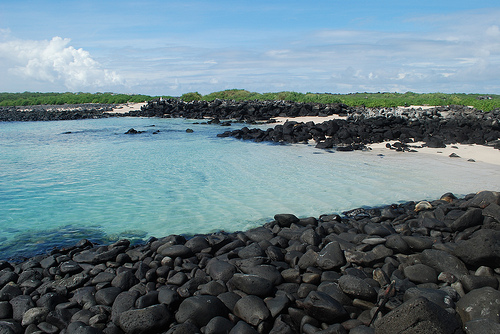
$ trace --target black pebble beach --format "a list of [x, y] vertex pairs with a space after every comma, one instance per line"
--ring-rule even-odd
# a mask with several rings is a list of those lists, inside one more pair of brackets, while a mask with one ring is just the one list
[[[434, 201], [417, 201], [371, 209], [359, 208], [342, 213], [303, 218], [284, 213], [262, 226], [246, 231], [230, 233], [222, 232], [191, 237], [171, 235], [133, 247], [127, 239], [109, 245], [95, 245], [86, 239], [73, 246], [30, 258], [18, 263], [0, 261], [0, 333], [104, 333], [108, 334], [173, 333], [273, 333], [338, 334], [394, 333], [500, 333], [500, 189], [493, 189], [458, 198], [449, 192]], [[268, 121], [277, 116], [318, 116], [331, 114], [348, 115], [348, 120], [331, 121], [323, 126], [292, 122], [258, 134], [243, 129], [221, 135], [262, 141], [297, 142], [314, 139], [320, 148], [341, 147], [356, 149], [372, 142], [399, 140], [402, 151], [412, 139], [419, 139], [434, 147], [456, 142], [488, 145], [499, 148], [499, 111], [484, 113], [461, 107], [408, 112], [396, 115], [390, 110], [362, 111], [342, 105], [324, 106], [278, 102], [247, 103], [162, 101], [158, 100], [127, 116], [210, 118], [212, 123], [219, 124], [219, 119], [236, 119], [242, 122]], [[54, 114], [56, 118], [109, 117], [94, 109], [87, 114], [83, 111]], [[7, 108], [0, 112], [4, 120], [20, 120], [16, 110]], [[25, 120], [35, 120], [45, 113], [38, 111], [24, 114]]]

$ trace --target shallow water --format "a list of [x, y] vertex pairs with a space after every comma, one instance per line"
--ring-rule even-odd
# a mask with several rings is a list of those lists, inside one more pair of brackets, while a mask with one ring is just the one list
[[[496, 166], [466, 162], [459, 159], [437, 158], [425, 155], [403, 154], [379, 156], [372, 152], [342, 152], [330, 153], [304, 145], [280, 145], [246, 142], [231, 138], [217, 138], [216, 134], [233, 128], [199, 124], [180, 119], [112, 118], [108, 119], [48, 122], [26, 122], [0, 123], [0, 259], [31, 255], [55, 247], [71, 245], [83, 237], [103, 243], [126, 237], [139, 241], [154, 236], [245, 230], [271, 220], [275, 213], [292, 213], [298, 216], [317, 216], [327, 213], [336, 213], [362, 206], [375, 206], [421, 199], [433, 199], [449, 191], [459, 195], [486, 189], [500, 189], [500, 173]], [[131, 127], [146, 132], [134, 135], [123, 134]], [[193, 129], [194, 133], [185, 133], [187, 128]], [[232, 127], [241, 129], [241, 123]]]

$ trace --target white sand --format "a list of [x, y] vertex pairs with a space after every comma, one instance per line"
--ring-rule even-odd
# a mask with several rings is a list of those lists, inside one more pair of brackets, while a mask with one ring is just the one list
[[280, 123], [285, 123], [286, 121], [290, 121], [301, 122], [306, 123], [311, 121], [317, 124], [331, 120], [336, 119], [347, 119], [347, 117], [345, 116], [341, 116], [334, 114], [335, 115], [323, 116], [314, 116], [292, 117], [278, 117], [272, 118], [277, 122], [273, 124]]
[[[479, 145], [451, 144], [444, 148], [433, 148], [425, 147], [413, 148], [419, 152], [399, 152], [386, 148], [386, 144], [390, 143], [391, 145], [397, 141], [388, 141], [386, 142], [367, 145], [373, 153], [388, 155], [389, 154], [424, 154], [433, 155], [440, 158], [455, 159], [460, 159], [464, 161], [471, 159], [477, 162], [482, 162], [496, 165], [500, 165], [500, 150], [490, 147]], [[334, 119], [346, 119], [346, 116], [332, 115], [323, 117], [316, 116], [294, 117], [281, 117], [273, 118], [279, 123], [284, 123], [286, 120], [306, 123], [311, 121], [317, 124]], [[411, 106], [409, 107], [400, 107], [403, 108], [420, 108], [425, 109], [434, 108], [434, 106]], [[410, 143], [409, 146], [422, 146], [424, 142]], [[453, 153], [454, 153], [460, 157], [448, 157]], [[472, 168], [474, 162], [470, 161]]]
[[[446, 148], [428, 148], [430, 147], [413, 148], [419, 152], [399, 152], [386, 148], [387, 143], [393, 144], [396, 141], [389, 141], [385, 142], [368, 145], [372, 150], [372, 152], [384, 154], [426, 154], [433, 155], [437, 157], [445, 157], [449, 159], [461, 159], [465, 161], [472, 159], [477, 162], [482, 162], [491, 164], [500, 165], [500, 150], [490, 147], [479, 145], [452, 144], [447, 146]], [[420, 146], [425, 143], [419, 142], [411, 144], [409, 146]], [[460, 157], [448, 157], [453, 153], [454, 153]], [[472, 165], [474, 162], [470, 161]]]
[[142, 102], [140, 103], [130, 103], [117, 105], [110, 113], [127, 113], [131, 111], [140, 110], [142, 106], [146, 105], [148, 103], [146, 102]]

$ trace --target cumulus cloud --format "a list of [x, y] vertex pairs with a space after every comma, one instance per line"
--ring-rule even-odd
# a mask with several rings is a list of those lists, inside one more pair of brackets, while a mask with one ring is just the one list
[[[49, 83], [57, 85], [62, 85], [70, 90], [81, 90], [87, 88], [95, 88], [116, 86], [122, 83], [121, 77], [115, 72], [103, 68], [100, 63], [93, 59], [89, 52], [81, 48], [77, 49], [69, 45], [71, 40], [67, 38], [55, 37], [50, 40], [34, 41], [12, 39], [0, 42], [0, 59], [3, 58], [5, 63], [3, 70], [7, 70], [11, 77], [18, 77], [31, 80], [36, 80], [43, 83]], [[8, 39], [8, 31], [3, 31], [4, 39]]]

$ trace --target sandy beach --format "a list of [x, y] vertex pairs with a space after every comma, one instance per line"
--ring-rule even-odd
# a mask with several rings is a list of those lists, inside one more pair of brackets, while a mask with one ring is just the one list
[[[388, 143], [392, 145], [398, 141], [386, 141], [384, 142], [367, 145], [374, 153], [387, 155], [390, 154], [422, 154], [433, 155], [440, 158], [444, 157], [452, 159], [461, 159], [472, 163], [477, 162], [482, 162], [496, 165], [500, 165], [500, 150], [486, 146], [473, 144], [469, 145], [465, 144], [451, 144], [444, 148], [438, 148], [422, 147], [426, 144], [422, 142], [417, 142], [409, 144], [418, 152], [398, 152], [395, 150], [388, 149], [386, 146]], [[312, 121], [317, 124], [335, 119], [346, 119], [346, 116], [332, 115], [324, 117], [316, 116], [294, 117], [280, 117], [274, 118], [279, 125], [287, 121], [291, 121], [307, 123]], [[425, 106], [412, 106], [410, 107], [400, 107], [403, 108], [416, 108], [428, 109], [433, 107]], [[453, 153], [459, 157], [450, 157]]]
[[148, 103], [146, 102], [141, 102], [139, 103], [129, 103], [117, 105], [110, 113], [114, 113], [123, 114], [127, 113], [131, 111], [140, 110], [142, 106], [146, 105]]
[[[387, 143], [393, 144], [397, 141], [388, 141], [381, 143], [377, 143], [369, 145], [373, 152], [387, 155], [388, 154], [420, 154], [433, 155], [437, 157], [444, 157], [452, 159], [460, 159], [472, 162], [482, 162], [491, 164], [500, 165], [500, 150], [490, 147], [481, 145], [451, 144], [444, 148], [438, 148], [420, 147], [425, 143], [419, 142], [410, 145], [415, 147], [416, 152], [399, 152], [386, 148]], [[458, 157], [449, 157], [453, 154], [458, 155]]]
[[331, 120], [340, 119], [347, 119], [347, 116], [342, 116], [334, 114], [335, 115], [323, 116], [314, 116], [292, 117], [280, 117], [272, 118], [279, 124], [284, 123], [287, 121], [291, 121], [307, 123], [312, 121], [316, 124], [324, 122]]

